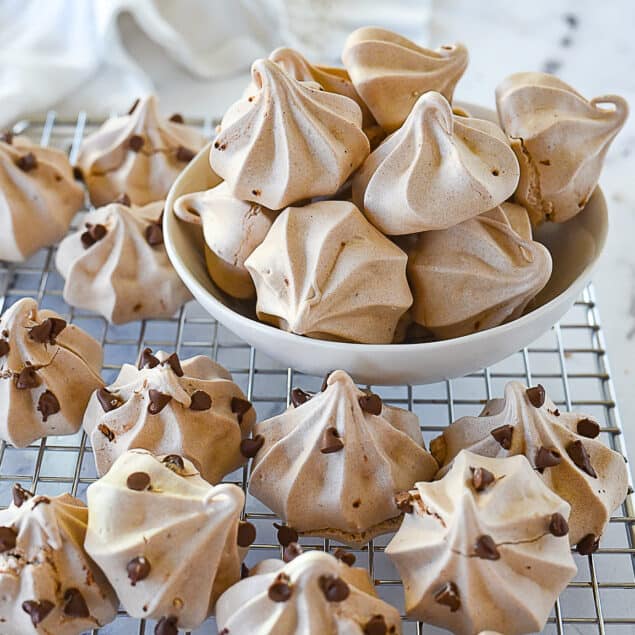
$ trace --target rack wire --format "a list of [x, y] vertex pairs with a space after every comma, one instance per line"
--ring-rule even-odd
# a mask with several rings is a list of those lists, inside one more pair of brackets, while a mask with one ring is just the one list
[[[517, 378], [529, 385], [540, 382], [560, 408], [585, 412], [601, 423], [601, 439], [627, 460], [622, 427], [593, 287], [589, 286], [563, 320], [529, 347], [491, 367], [465, 377], [425, 386], [372, 387], [386, 402], [413, 410], [419, 417], [427, 443], [458, 416], [478, 413], [486, 399], [502, 395], [505, 382]], [[124, 362], [133, 362], [144, 347], [174, 351], [184, 358], [197, 354], [207, 354], [229, 369], [257, 410], [259, 421], [279, 413], [289, 403], [291, 389], [297, 385], [317, 391], [323, 379], [302, 374], [281, 366], [237, 338], [203, 311], [199, 305], [192, 301], [171, 319], [151, 320], [113, 327], [99, 316], [67, 306], [62, 299], [63, 280], [54, 268], [55, 246], [42, 250], [24, 264], [0, 263], [0, 313], [22, 297], [35, 297], [42, 307], [52, 309], [92, 334], [104, 347], [103, 379], [110, 384]], [[635, 634], [635, 503], [631, 486], [627, 499], [613, 516], [596, 554], [584, 557], [574, 554], [579, 572], [560, 597], [543, 632], [551, 634]], [[0, 443], [0, 507], [8, 505], [14, 481], [39, 494], [56, 495], [67, 491], [84, 499], [87, 486], [96, 480], [94, 460], [87, 436], [81, 431], [74, 436], [48, 437], [23, 449]], [[43, 121], [19, 121], [13, 129], [45, 144], [66, 149], [74, 161], [83, 135], [97, 125], [82, 113], [74, 121], [58, 121], [54, 112], [49, 112]], [[380, 596], [404, 611], [401, 583], [383, 549], [392, 536], [382, 536], [355, 552], [358, 566], [367, 567]], [[248, 567], [265, 558], [281, 556], [273, 525], [277, 518], [248, 494], [244, 516], [257, 526], [257, 539], [246, 560]], [[115, 622], [91, 633], [106, 635], [153, 634], [154, 623], [130, 618], [121, 612]], [[445, 632], [405, 619], [403, 629], [405, 635], [416, 635]], [[337, 545], [333, 541], [307, 538], [301, 541], [306, 548], [333, 550]], [[227, 481], [246, 487], [247, 469], [242, 469], [228, 476]], [[210, 136], [214, 120], [187, 120]], [[211, 635], [217, 632], [212, 618], [193, 633]], [[74, 224], [81, 223], [81, 212]]]

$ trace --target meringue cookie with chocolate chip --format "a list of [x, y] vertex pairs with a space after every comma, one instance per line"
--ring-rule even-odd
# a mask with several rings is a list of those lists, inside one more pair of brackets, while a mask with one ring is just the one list
[[125, 197], [119, 201], [91, 211], [86, 214], [78, 231], [68, 236], [61, 242], [56, 255], [56, 267], [65, 279], [63, 295], [66, 302], [72, 306], [97, 312], [116, 325], [141, 319], [171, 317], [191, 296], [172, 266], [163, 243], [161, 220], [163, 212], [163, 200], [143, 206], [131, 205]]
[[84, 411], [92, 393], [104, 385], [100, 376], [103, 354], [100, 344], [86, 332], [74, 325], [68, 323], [53, 311], [38, 308], [37, 302], [30, 298], [23, 298], [11, 306], [0, 318], [0, 438], [16, 447], [24, 447], [46, 435], [73, 435], [80, 428]]
[[130, 450], [119, 457], [107, 474], [89, 487], [87, 493], [89, 517], [85, 546], [88, 553], [99, 566], [115, 589], [126, 611], [133, 617], [155, 619], [161, 623], [185, 630], [196, 629], [213, 611], [216, 600], [221, 593], [240, 579], [242, 561], [254, 532], [253, 525], [239, 521], [245, 498], [242, 490], [234, 484], [211, 485], [204, 480], [191, 462], [177, 455], [155, 456], [144, 450]]
[[137, 366], [124, 364], [114, 384], [92, 394], [82, 423], [90, 438], [98, 472], [101, 476], [108, 471], [116, 459], [129, 449], [142, 448], [157, 454], [181, 454], [192, 462], [208, 482], [215, 483], [247, 461], [240, 451], [241, 439], [248, 437], [255, 420], [255, 411], [241, 390], [224, 368], [206, 356], [197, 356], [181, 361], [176, 354], [169, 355], [161, 350], [154, 355], [150, 349], [144, 349]]
[[486, 629], [494, 629], [508, 635], [537, 632], [542, 630], [558, 596], [577, 572], [567, 539], [569, 505], [545, 485], [524, 456], [496, 459], [462, 451], [457, 456], [450, 471], [440, 480], [429, 483], [417, 483], [409, 494], [410, 511], [405, 514], [401, 527], [386, 548], [386, 552], [395, 565], [404, 584], [406, 613], [411, 617], [446, 629], [458, 635], [472, 635]]

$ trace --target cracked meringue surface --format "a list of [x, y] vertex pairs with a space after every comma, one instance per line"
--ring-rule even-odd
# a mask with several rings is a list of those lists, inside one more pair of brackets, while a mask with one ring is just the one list
[[34, 441], [48, 435], [72, 435], [80, 428], [85, 408], [92, 393], [104, 384], [100, 376], [103, 353], [98, 342], [77, 326], [69, 324], [53, 311], [38, 308], [37, 302], [30, 298], [23, 298], [11, 306], [0, 318], [0, 438], [16, 447], [25, 447]]
[[240, 451], [241, 440], [248, 436], [255, 420], [255, 411], [241, 390], [224, 368], [206, 356], [197, 356], [181, 361], [176, 354], [169, 355], [161, 350], [154, 355], [150, 349], [144, 349], [137, 366], [124, 364], [117, 378], [113, 384], [93, 394], [86, 409], [83, 426], [90, 439], [99, 475], [104, 475], [111, 467], [115, 460], [129, 449], [142, 448], [157, 454], [180, 454], [192, 461], [204, 479], [211, 483], [217, 483], [226, 475], [247, 461]]
[[528, 72], [512, 74], [496, 88], [497, 107], [501, 123], [512, 144], [521, 166], [520, 181], [514, 199], [528, 208], [535, 225], [545, 220], [565, 222], [583, 209], [597, 185], [606, 153], [611, 143], [626, 121], [629, 109], [626, 100], [616, 95], [607, 95], [587, 100], [562, 80], [545, 73]]
[[567, 540], [569, 505], [546, 486], [523, 455], [501, 459], [484, 457], [464, 450], [457, 455], [450, 471], [439, 481], [418, 484], [410, 491], [403, 523], [385, 551], [396, 566], [404, 583], [406, 612], [410, 616], [447, 629], [459, 635], [471, 635], [487, 629], [494, 629], [508, 635], [541, 631], [557, 597], [577, 572]]

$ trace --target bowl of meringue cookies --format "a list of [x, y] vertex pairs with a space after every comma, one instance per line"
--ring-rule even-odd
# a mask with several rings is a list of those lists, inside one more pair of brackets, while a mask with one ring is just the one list
[[607, 237], [607, 208], [597, 184], [606, 152], [628, 116], [627, 101], [613, 94], [588, 100], [555, 76], [533, 72], [517, 73], [503, 80], [495, 91], [497, 113], [475, 105], [453, 103], [453, 92], [468, 65], [468, 51], [460, 44], [429, 50], [385, 29], [367, 27], [353, 32], [344, 44], [342, 69], [314, 65], [293, 49], [281, 48], [252, 64], [250, 84], [223, 117], [213, 141], [190, 162], [169, 191], [163, 223], [167, 253], [181, 279], [206, 310], [230, 330], [280, 363], [314, 374], [343, 367], [360, 381], [371, 383], [424, 383], [464, 375], [496, 362], [530, 343], [564, 316], [588, 281]]

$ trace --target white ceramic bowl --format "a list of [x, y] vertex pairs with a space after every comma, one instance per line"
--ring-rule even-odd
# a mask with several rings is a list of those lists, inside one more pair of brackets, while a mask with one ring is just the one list
[[[550, 281], [537, 298], [532, 311], [513, 321], [500, 326], [458, 338], [440, 341], [410, 344], [375, 345], [335, 342], [313, 339], [286, 332], [258, 321], [253, 316], [253, 310], [230, 300], [216, 288], [208, 275], [205, 263], [201, 228], [178, 220], [173, 212], [174, 202], [180, 195], [211, 188], [221, 181], [211, 170], [208, 159], [209, 145], [195, 157], [174, 183], [167, 197], [164, 218], [164, 238], [168, 254], [178, 274], [200, 304], [219, 322], [238, 336], [284, 366], [315, 375], [322, 375], [333, 369], [345, 369], [360, 383], [385, 385], [433, 383], [448, 378], [459, 377], [495, 363], [526, 346], [551, 327], [568, 311], [590, 279], [592, 272], [605, 244], [608, 226], [608, 217], [605, 199], [598, 187], [582, 212], [565, 224], [544, 224], [535, 233], [535, 238], [547, 246], [553, 258], [553, 273]], [[496, 120], [494, 113], [468, 104], [463, 107], [473, 115]]]

